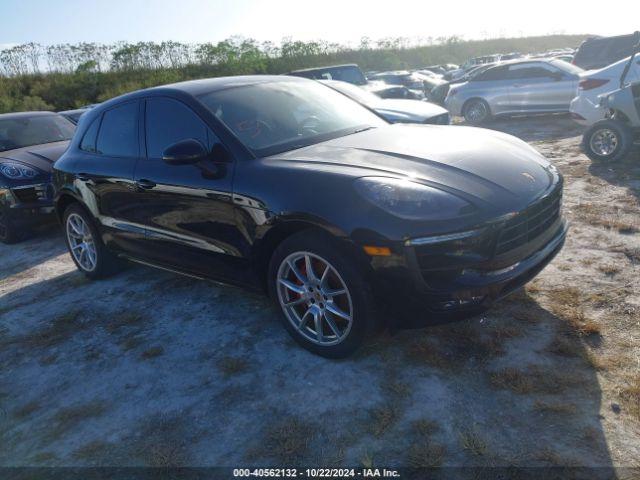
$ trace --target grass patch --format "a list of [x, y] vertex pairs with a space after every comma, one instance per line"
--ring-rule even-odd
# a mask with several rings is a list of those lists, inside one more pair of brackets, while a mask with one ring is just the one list
[[630, 414], [634, 416], [636, 419], [640, 420], [640, 375], [637, 375], [621, 389], [620, 394], [621, 399], [625, 403]]
[[128, 351], [132, 350], [136, 348], [144, 343], [144, 341], [142, 337], [138, 335], [130, 335], [124, 339], [119, 342], [120, 348], [124, 351]]
[[418, 468], [424, 468], [439, 467], [442, 465], [446, 451], [442, 445], [422, 440], [421, 441], [411, 446], [408, 452], [408, 463], [411, 467]]
[[128, 327], [133, 326], [141, 322], [144, 318], [141, 314], [134, 312], [123, 312], [111, 316], [105, 326], [106, 331], [112, 334], [118, 333], [122, 329]]
[[25, 404], [21, 407], [14, 411], [14, 416], [19, 419], [23, 419], [29, 416], [40, 408], [40, 403], [36, 400], [34, 400]]
[[484, 440], [477, 431], [473, 430], [465, 430], [459, 433], [459, 437], [460, 443], [463, 448], [468, 451], [474, 455], [479, 456], [485, 455], [487, 451], [487, 446]]
[[89, 403], [63, 408], [58, 411], [53, 417], [53, 427], [47, 436], [52, 439], [58, 439], [65, 433], [82, 423], [83, 421], [98, 417], [104, 414], [107, 409], [104, 402], [95, 401]]
[[100, 456], [100, 455], [111, 448], [111, 444], [100, 440], [94, 440], [80, 447], [73, 452], [72, 455], [74, 458], [84, 460], [94, 460]]
[[164, 354], [164, 348], [161, 346], [154, 346], [146, 350], [141, 353], [141, 357], [143, 360], [147, 360], [155, 358]]
[[388, 404], [372, 409], [370, 412], [370, 431], [374, 436], [379, 437], [386, 433], [395, 423], [399, 417], [398, 410], [392, 405]]
[[518, 394], [531, 394], [535, 393], [544, 394], [558, 394], [570, 387], [575, 386], [581, 383], [581, 379], [577, 376], [573, 376], [569, 373], [560, 373], [550, 368], [544, 369], [538, 366], [531, 366], [526, 370], [519, 370], [515, 368], [505, 368], [491, 374], [491, 382], [495, 388], [503, 390], [508, 390]]
[[240, 357], [225, 356], [219, 359], [217, 363], [219, 369], [226, 378], [245, 372], [248, 368], [248, 363], [244, 358]]
[[87, 326], [80, 319], [82, 312], [81, 310], [75, 310], [63, 314], [56, 317], [44, 328], [14, 340], [12, 343], [20, 343], [31, 348], [47, 348], [64, 342], [68, 340], [79, 331]]
[[613, 276], [621, 271], [620, 267], [614, 264], [605, 264], [607, 265], [602, 265], [598, 266], [598, 270], [608, 276]]
[[425, 419], [421, 419], [416, 421], [412, 423], [412, 429], [418, 436], [425, 437], [429, 437], [435, 433], [440, 429], [439, 425], [435, 422], [431, 420]]
[[296, 418], [291, 418], [283, 422], [271, 426], [265, 432], [261, 447], [257, 450], [253, 452], [253, 455], [264, 456], [276, 459], [284, 464], [290, 464], [298, 462], [308, 453], [309, 446], [315, 436], [315, 431], [311, 424]]
[[536, 400], [533, 406], [534, 410], [541, 413], [550, 414], [569, 415], [573, 414], [577, 412], [577, 408], [575, 404], [571, 403], [553, 403], [545, 402], [540, 400]]

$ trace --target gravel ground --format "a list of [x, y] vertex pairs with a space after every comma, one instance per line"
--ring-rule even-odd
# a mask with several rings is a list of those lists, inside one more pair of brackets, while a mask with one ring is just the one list
[[332, 361], [311, 355], [294, 344], [280, 325], [277, 313], [267, 299], [235, 288], [193, 280], [136, 265], [110, 279], [91, 283], [75, 270], [56, 228], [15, 246], [0, 245], [0, 466], [227, 466], [300, 464], [322, 466], [561, 466], [640, 467], [640, 207], [640, 164], [638, 155], [615, 167], [593, 165], [579, 150], [580, 131], [566, 116], [502, 120], [489, 126], [522, 137], [548, 156], [566, 176], [565, 208], [572, 225], [565, 249], [527, 288], [512, 295], [483, 316], [449, 325], [382, 335], [348, 360]]

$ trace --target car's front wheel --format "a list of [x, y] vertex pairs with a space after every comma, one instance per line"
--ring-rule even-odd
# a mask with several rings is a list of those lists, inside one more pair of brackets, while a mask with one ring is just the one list
[[340, 247], [337, 242], [313, 231], [306, 231], [288, 238], [274, 251], [269, 268], [269, 287], [271, 296], [276, 300], [284, 315], [283, 319], [285, 327], [297, 342], [314, 353], [331, 358], [345, 358], [359, 347], [375, 325], [373, 298], [369, 287], [356, 263]]
[[623, 159], [630, 151], [633, 145], [633, 133], [630, 127], [624, 123], [617, 120], [607, 119], [597, 122], [585, 132], [583, 139], [583, 149], [588, 157], [593, 161], [604, 162], [614, 162]]
[[94, 279], [106, 277], [119, 269], [121, 263], [103, 244], [98, 231], [90, 215], [79, 204], [73, 203], [65, 210], [63, 219], [65, 238], [71, 256], [78, 269], [88, 277]]

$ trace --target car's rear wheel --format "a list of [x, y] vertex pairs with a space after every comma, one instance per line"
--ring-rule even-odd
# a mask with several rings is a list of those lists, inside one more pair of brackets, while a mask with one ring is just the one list
[[285, 327], [297, 342], [314, 353], [331, 358], [346, 357], [359, 347], [375, 325], [373, 298], [364, 277], [354, 261], [340, 249], [336, 242], [316, 232], [309, 231], [297, 234], [285, 240], [274, 252], [269, 266], [269, 287], [271, 296], [276, 300], [284, 315], [283, 319]]
[[103, 244], [98, 231], [90, 215], [78, 204], [74, 203], [65, 210], [63, 218], [65, 237], [70, 254], [78, 269], [88, 277], [94, 279], [106, 277], [119, 269], [121, 263]]
[[589, 158], [594, 161], [603, 162], [613, 162], [618, 161], [627, 156], [633, 145], [633, 133], [630, 127], [624, 123], [617, 120], [608, 119], [597, 122], [588, 129], [583, 138], [583, 149]]
[[463, 116], [467, 122], [473, 125], [479, 125], [488, 121], [491, 117], [491, 110], [489, 105], [484, 99], [471, 99], [465, 105], [463, 111]]

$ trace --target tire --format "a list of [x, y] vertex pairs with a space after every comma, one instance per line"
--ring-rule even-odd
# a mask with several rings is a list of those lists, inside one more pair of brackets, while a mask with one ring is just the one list
[[[283, 313], [282, 318], [285, 327], [294, 340], [309, 351], [327, 358], [345, 358], [361, 346], [365, 339], [376, 330], [374, 299], [362, 270], [337, 240], [321, 232], [308, 230], [286, 238], [275, 250], [271, 258], [268, 270], [268, 285], [270, 295]], [[310, 263], [315, 278], [308, 278], [307, 258]], [[317, 328], [316, 318], [319, 318], [320, 329]], [[292, 306], [285, 306], [285, 302], [293, 302]], [[282, 280], [293, 286], [285, 286]], [[351, 319], [343, 318], [344, 313]], [[321, 276], [325, 281], [318, 281]], [[319, 329], [322, 335], [317, 335]]]
[[618, 161], [626, 157], [633, 147], [633, 133], [631, 128], [623, 122], [616, 120], [608, 119], [599, 121], [590, 127], [585, 133], [583, 137], [582, 147], [585, 153], [592, 161], [609, 163]]
[[0, 207], [0, 242], [7, 244], [13, 244], [23, 239], [25, 232], [18, 231], [12, 223], [7, 212], [6, 213], [7, 207]]
[[478, 125], [488, 122], [492, 117], [491, 110], [489, 105], [484, 99], [471, 99], [466, 102], [462, 112], [466, 122], [472, 125]]
[[[122, 262], [106, 248], [102, 241], [98, 230], [93, 219], [79, 203], [73, 203], [66, 208], [63, 215], [63, 226], [65, 238], [70, 255], [76, 266], [86, 277], [93, 279], [98, 279], [107, 277], [120, 270], [122, 266]], [[87, 244], [93, 244], [93, 251]], [[84, 247], [78, 248], [80, 243], [84, 244]], [[82, 223], [85, 228], [78, 229]], [[80, 253], [85, 248], [84, 256]]]

